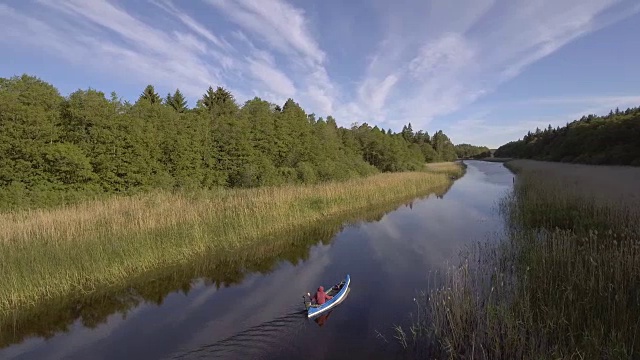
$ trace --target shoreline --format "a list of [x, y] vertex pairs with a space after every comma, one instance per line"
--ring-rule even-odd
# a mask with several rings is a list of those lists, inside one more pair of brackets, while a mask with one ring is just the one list
[[266, 243], [262, 239], [271, 235], [291, 231], [319, 221], [334, 219], [372, 207], [397, 202], [425, 195], [452, 184], [452, 173], [458, 179], [465, 170], [459, 165], [453, 163], [450, 167], [423, 172], [381, 174], [349, 181], [310, 185], [201, 192], [189, 195], [181, 194], [152, 193], [130, 197], [115, 198], [59, 208], [0, 214], [0, 242], [3, 274], [8, 274], [0, 280], [0, 313], [11, 313], [23, 308], [32, 308], [48, 300], [80, 294], [90, 294], [102, 289], [117, 286], [135, 277], [167, 267], [183, 264], [203, 254], [230, 253]]
[[640, 279], [639, 201], [640, 191], [635, 185], [640, 169], [620, 166], [601, 166], [554, 163], [515, 159], [504, 166], [517, 176], [513, 192], [501, 200], [499, 209], [508, 224], [503, 242], [480, 241], [458, 267], [447, 273], [441, 286], [425, 294], [419, 300], [421, 311], [412, 325], [413, 347], [449, 358], [465, 357], [492, 358], [562, 358], [576, 356], [587, 358], [635, 357], [639, 352], [634, 346], [639, 338], [637, 319], [640, 313], [637, 301], [640, 291], [634, 286]]

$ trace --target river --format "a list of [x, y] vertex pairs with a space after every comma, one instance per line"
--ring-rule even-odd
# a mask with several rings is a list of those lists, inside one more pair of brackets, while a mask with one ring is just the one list
[[[497, 211], [497, 202], [512, 186], [512, 174], [500, 163], [469, 161], [466, 175], [455, 182], [446, 193], [415, 200], [383, 215], [375, 221], [362, 221], [346, 226], [326, 240], [315, 242], [297, 254], [274, 260], [261, 271], [241, 271], [236, 280], [223, 283], [191, 277], [154, 298], [119, 294], [108, 300], [97, 300], [101, 314], [95, 316], [77, 309], [53, 308], [37, 316], [39, 323], [20, 327], [30, 329], [24, 334], [5, 334], [4, 349], [0, 350], [0, 358], [37, 359], [121, 359], [196, 358], [269, 359], [292, 358], [319, 359], [390, 358], [401, 354], [392, 328], [394, 324], [406, 326], [415, 307], [414, 298], [419, 291], [428, 289], [430, 277], [457, 262], [459, 251], [472, 242], [495, 238], [503, 229], [503, 222]], [[303, 310], [302, 294], [313, 291], [319, 285], [328, 286], [340, 281], [346, 273], [351, 275], [351, 290], [347, 298], [320, 321], [308, 320]]]

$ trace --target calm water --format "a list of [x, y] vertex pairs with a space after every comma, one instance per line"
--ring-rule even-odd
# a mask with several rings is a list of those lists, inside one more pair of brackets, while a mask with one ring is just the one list
[[[34, 317], [33, 324], [5, 332], [0, 358], [49, 359], [67, 358], [88, 359], [228, 358], [235, 359], [325, 358], [329, 359], [386, 358], [398, 355], [392, 329], [393, 324], [407, 325], [416, 292], [427, 289], [429, 275], [457, 261], [459, 250], [473, 241], [486, 239], [501, 231], [503, 223], [496, 211], [497, 202], [512, 185], [512, 175], [499, 163], [468, 162], [467, 174], [456, 182], [444, 195], [418, 199], [391, 212], [372, 222], [362, 222], [345, 227], [334, 235], [285, 256], [286, 260], [273, 259], [258, 272], [215, 268], [230, 281], [204, 280], [188, 272], [157, 279], [144, 294], [118, 294], [88, 303], [75, 303], [72, 309], [56, 306]], [[301, 295], [321, 285], [328, 286], [341, 280], [347, 272], [351, 275], [351, 291], [347, 299], [320, 322], [305, 319]], [[378, 333], [387, 338], [388, 344]]]

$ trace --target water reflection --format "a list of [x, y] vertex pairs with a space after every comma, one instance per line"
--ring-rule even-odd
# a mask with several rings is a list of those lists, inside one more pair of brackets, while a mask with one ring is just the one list
[[319, 325], [318, 326], [322, 327], [328, 319], [333, 311], [334, 310], [331, 310], [325, 314], [318, 317], [314, 319], [314, 322]]
[[[0, 347], [4, 348], [10, 345], [24, 342], [31, 337], [49, 339], [59, 334], [79, 328], [94, 329], [110, 321], [114, 323], [113, 314], [119, 314], [122, 322], [135, 313], [151, 305], [158, 307], [164, 305], [170, 295], [175, 294], [189, 295], [196, 289], [207, 289], [196, 295], [189, 306], [196, 307], [200, 303], [206, 301], [210, 295], [221, 289], [246, 282], [247, 276], [253, 274], [268, 274], [285, 261], [295, 266], [309, 259], [311, 255], [310, 250], [315, 245], [329, 245], [336, 234], [349, 224], [379, 221], [384, 215], [398, 208], [399, 202], [368, 209], [323, 222], [311, 224], [293, 233], [275, 234], [249, 249], [200, 257], [187, 264], [164, 269], [133, 279], [126, 286], [114, 287], [89, 295], [51, 301], [34, 308], [0, 316]], [[275, 320], [243, 336], [256, 336], [264, 330], [277, 325], [281, 321], [306, 318], [294, 312]], [[448, 191], [450, 187], [443, 187], [435, 192], [439, 198]], [[405, 203], [406, 208], [413, 208], [414, 199], [408, 199]], [[328, 313], [326, 318], [322, 320], [322, 327], [328, 319]], [[237, 339], [242, 337], [231, 337], [227, 339]]]
[[[0, 336], [3, 345], [17, 343], [0, 351], [0, 358], [48, 359], [69, 358], [134, 358], [138, 359], [218, 357], [228, 359], [332, 358], [389, 358], [395, 355], [392, 324], [406, 326], [410, 312], [415, 310], [413, 299], [419, 291], [429, 286], [429, 273], [441, 271], [457, 258], [459, 249], [501, 228], [501, 218], [494, 210], [496, 202], [512, 185], [511, 174], [500, 164], [470, 162], [467, 174], [452, 186], [426, 198], [392, 204], [324, 222], [310, 224], [294, 234], [277, 234], [244, 251], [200, 258], [187, 265], [168, 269], [133, 280], [125, 287], [111, 289], [101, 294], [53, 303], [2, 319]], [[322, 320], [308, 320], [304, 314], [301, 295], [318, 285], [342, 279], [347, 272], [351, 275], [353, 289], [348, 298]], [[382, 341], [380, 335], [390, 342]]]

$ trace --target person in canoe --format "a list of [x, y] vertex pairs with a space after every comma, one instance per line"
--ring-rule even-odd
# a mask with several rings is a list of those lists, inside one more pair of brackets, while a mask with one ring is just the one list
[[332, 296], [327, 295], [324, 290], [324, 286], [320, 286], [317, 291], [311, 299], [313, 302], [314, 300], [317, 305], [322, 305], [328, 300], [332, 299]]

